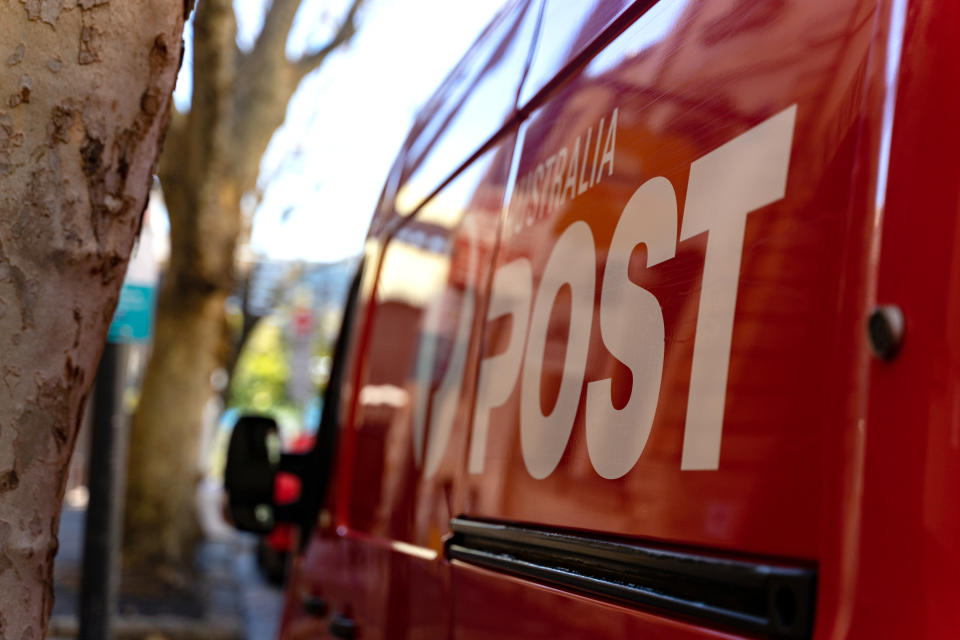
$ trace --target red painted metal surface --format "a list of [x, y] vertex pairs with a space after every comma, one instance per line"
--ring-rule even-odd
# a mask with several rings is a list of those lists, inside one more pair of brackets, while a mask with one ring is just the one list
[[654, 640], [727, 640], [738, 636], [715, 630], [706, 630], [688, 622], [666, 619], [661, 616], [588, 598], [571, 593], [456, 562], [452, 565], [453, 583], [458, 596], [455, 614], [460, 622], [454, 636], [463, 640], [497, 640], [505, 638], [523, 638], [527, 640], [554, 640], [558, 638], [647, 638]]
[[[403, 223], [393, 198], [410, 183], [408, 167], [387, 191], [371, 239], [349, 365], [333, 496], [305, 552], [295, 563], [283, 637], [328, 637], [298, 606], [304, 593], [322, 597], [334, 611], [355, 620], [362, 638], [720, 638], [729, 632], [639, 608], [622, 606], [443, 558], [450, 517], [463, 516], [593, 533], [813, 567], [818, 573], [814, 638], [955, 637], [960, 633], [957, 488], [960, 484], [960, 356], [957, 319], [959, 164], [953, 159], [960, 144], [960, 89], [948, 79], [960, 33], [960, 7], [904, 0], [666, 0], [633, 4], [584, 3], [583, 16], [564, 24], [566, 3], [550, 0], [525, 9], [542, 20], [520, 106], [483, 131], [493, 140], [471, 140], [417, 194], [446, 185]], [[884, 363], [871, 356], [864, 323], [876, 303], [899, 305], [906, 318], [906, 339], [898, 358]], [[741, 214], [741, 243], [709, 214], [706, 234], [696, 225], [700, 210], [720, 211], [749, 191], [766, 194]], [[728, 343], [710, 331], [725, 308], [717, 293], [730, 283], [717, 264], [737, 256]], [[715, 389], [721, 389], [718, 449], [694, 430], [716, 412]], [[529, 59], [516, 53], [503, 75], [521, 82]], [[508, 51], [534, 46], [533, 30], [521, 29]], [[638, 429], [617, 430], [617, 412], [626, 410]], [[617, 340], [633, 330], [638, 357]], [[742, 181], [740, 172], [764, 177], [759, 184]]]
[[[891, 41], [902, 37], [902, 59], [887, 75], [897, 90], [884, 111], [880, 134], [890, 137], [888, 182], [877, 184], [875, 207], [878, 233], [875, 301], [899, 306], [905, 315], [907, 331], [899, 357], [889, 364], [871, 360], [867, 370], [867, 401], [863, 412], [861, 457], [856, 468], [861, 474], [861, 500], [852, 504], [861, 514], [848, 560], [852, 577], [849, 592], [839, 594], [850, 607], [851, 635], [862, 637], [957, 637], [960, 633], [960, 611], [956, 606], [960, 568], [960, 513], [957, 496], [960, 485], [960, 422], [958, 386], [958, 275], [960, 164], [956, 161], [960, 130], [956, 115], [960, 106], [960, 91], [955, 83], [945, 82], [939, 71], [956, 57], [956, 45], [960, 40], [960, 8], [954, 3], [909, 3], [893, 3], [894, 15], [902, 15], [902, 24], [891, 26]], [[885, 55], [888, 64], [899, 62], [889, 47]], [[881, 136], [879, 157], [885, 157]], [[895, 614], [877, 614], [895, 608]]]

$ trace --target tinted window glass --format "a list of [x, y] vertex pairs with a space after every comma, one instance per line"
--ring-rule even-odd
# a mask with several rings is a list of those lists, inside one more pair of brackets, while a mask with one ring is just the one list
[[396, 200], [396, 211], [402, 215], [409, 215], [447, 178], [489, 139], [515, 111], [516, 99], [527, 63], [539, 10], [539, 1], [518, 0], [509, 4], [487, 29], [424, 109], [408, 140], [401, 185]]
[[569, 62], [611, 22], [624, 11], [628, 4], [628, 0], [546, 0], [537, 41], [530, 68], [521, 93], [520, 104], [525, 104], [539, 91]]

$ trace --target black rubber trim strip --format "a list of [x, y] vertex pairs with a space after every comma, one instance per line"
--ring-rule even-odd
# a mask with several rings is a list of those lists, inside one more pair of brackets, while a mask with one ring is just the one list
[[809, 638], [812, 631], [817, 570], [809, 567], [726, 558], [704, 553], [666, 549], [639, 543], [609, 540], [573, 533], [543, 530], [456, 517], [451, 522], [453, 534], [446, 547], [448, 558], [535, 579], [575, 590], [584, 594], [650, 607], [700, 622], [710, 622], [729, 629], [781, 638]]

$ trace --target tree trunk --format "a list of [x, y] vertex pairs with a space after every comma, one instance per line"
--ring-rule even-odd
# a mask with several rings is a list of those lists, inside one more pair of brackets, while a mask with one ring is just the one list
[[193, 107], [187, 115], [177, 114], [169, 131], [167, 152], [161, 160], [160, 175], [171, 223], [171, 257], [157, 311], [157, 330], [139, 404], [132, 423], [125, 504], [123, 554], [125, 566], [158, 579], [176, 573], [192, 560], [192, 544], [197, 530], [193, 494], [198, 476], [197, 451], [205, 405], [211, 396], [210, 374], [223, 362], [222, 346], [226, 337], [224, 301], [232, 289], [235, 246], [240, 225], [239, 193], [230, 174], [228, 154], [232, 105], [229, 96], [235, 72], [236, 24], [231, 0], [206, 0], [198, 5], [194, 30], [194, 76]]
[[79, 423], [147, 197], [170, 108], [170, 98], [181, 54], [181, 34], [186, 7], [183, 2], [160, 1], [129, 3], [105, 0], [6, 0], [0, 4], [0, 350], [0, 598], [0, 638], [43, 639], [52, 601], [52, 566], [65, 477]]
[[[158, 329], [140, 403], [133, 422], [124, 525], [124, 561], [127, 566], [156, 571], [159, 567], [174, 568], [190, 559], [194, 526], [177, 529], [194, 519], [193, 492], [185, 483], [196, 481], [197, 445], [205, 403], [213, 394], [209, 379], [215, 368], [231, 364], [223, 303], [233, 289], [235, 250], [246, 228], [240, 206], [241, 198], [256, 191], [260, 159], [274, 133], [284, 121], [288, 103], [303, 78], [354, 35], [356, 15], [364, 0], [352, 0], [336, 32], [324, 46], [293, 61], [286, 57], [286, 41], [302, 0], [272, 0], [265, 14], [263, 28], [252, 51], [241, 52], [236, 45], [236, 22], [232, 0], [204, 0], [198, 7], [194, 23], [193, 96], [188, 114], [175, 114], [160, 168], [160, 177], [171, 220], [171, 265], [157, 317]], [[145, 531], [148, 539], [138, 540]]]
[[223, 292], [189, 292], [167, 280], [159, 297], [154, 353], [143, 383], [142, 401], [135, 416], [132, 429], [136, 437], [132, 439], [129, 455], [129, 468], [138, 470], [128, 478], [125, 518], [125, 547], [128, 565], [137, 570], [150, 569], [153, 574], [176, 570], [188, 563], [197, 529], [192, 509], [183, 507], [192, 504], [198, 471], [195, 454], [201, 430], [202, 408], [210, 397], [210, 372], [218, 365], [215, 347], [223, 336], [223, 308], [225, 297]]

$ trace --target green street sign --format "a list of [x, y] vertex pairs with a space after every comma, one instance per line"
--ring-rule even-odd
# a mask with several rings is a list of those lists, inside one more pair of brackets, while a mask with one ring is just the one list
[[123, 284], [117, 307], [108, 332], [108, 341], [115, 343], [128, 343], [145, 342], [149, 340], [151, 336], [155, 298], [155, 286], [140, 284]]

